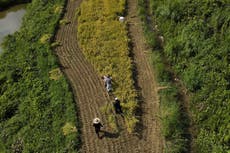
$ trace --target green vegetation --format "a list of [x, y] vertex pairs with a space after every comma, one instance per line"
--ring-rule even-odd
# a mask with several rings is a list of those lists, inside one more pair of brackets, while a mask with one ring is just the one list
[[25, 15], [21, 29], [13, 35], [7, 36], [4, 42], [4, 51], [0, 56], [0, 132], [0, 149], [2, 153], [35, 152], [43, 153], [62, 152], [76, 152], [80, 144], [78, 131], [79, 123], [76, 123], [76, 110], [72, 94], [69, 86], [58, 66], [58, 62], [51, 48], [52, 40], [59, 22], [62, 13], [62, 9], [65, 4], [65, 0], [51, 0], [47, 1], [39, 0], [35, 0], [28, 6], [26, 15]]
[[[125, 0], [90, 0], [86, 1], [83, 1], [80, 8], [77, 13], [78, 13], [78, 38], [80, 46], [82, 49], [85, 56], [94, 66], [98, 73], [102, 76], [108, 74], [112, 76], [114, 84], [113, 83], [114, 94], [121, 99], [124, 110], [126, 125], [129, 132], [133, 132], [137, 120], [135, 117], [134, 113], [137, 106], [138, 105], [136, 101], [137, 94], [134, 87], [134, 83], [132, 73], [133, 68], [131, 59], [129, 56], [129, 42], [127, 30], [126, 23], [120, 23], [118, 20], [118, 15], [124, 14], [125, 8]], [[110, 113], [110, 109], [106, 109], [108, 110], [108, 119], [111, 123], [112, 127], [117, 127], [114, 124], [114, 115]]]
[[151, 10], [146, 9], [149, 7], [145, 0], [138, 0], [139, 10], [139, 15], [143, 23], [143, 29], [147, 44], [151, 47], [151, 53], [150, 60], [154, 68], [156, 77], [157, 77], [158, 83], [162, 88], [158, 92], [160, 96], [160, 116], [162, 128], [162, 133], [165, 138], [166, 145], [163, 152], [169, 153], [173, 153], [188, 152], [188, 138], [186, 138], [186, 127], [188, 124], [188, 119], [184, 116], [184, 112], [181, 112], [182, 107], [181, 104], [182, 103], [179, 94], [179, 90], [177, 86], [173, 83], [172, 79], [172, 75], [168, 67], [164, 61], [162, 53], [162, 47], [161, 49], [162, 44], [158, 36], [159, 34], [157, 30], [153, 31], [154, 24], [152, 23], [154, 18], [150, 19], [151, 15]]
[[0, 0], [0, 10], [12, 5], [23, 3], [27, 3], [31, 1], [32, 0]]
[[230, 93], [229, 88], [230, 68], [229, 70], [230, 28], [230, 13], [229, 0], [210, 0], [204, 1], [192, 0], [177, 0], [173, 1], [169, 0], [151, 0], [150, 8], [153, 13], [161, 35], [163, 35], [165, 39], [163, 53], [168, 59], [174, 70], [177, 74], [181, 78], [191, 94], [191, 109], [193, 116], [193, 121], [196, 126], [195, 152], [200, 153], [206, 153], [210, 152], [215, 153], [226, 153], [230, 151], [230, 130], [230, 105], [229, 101]]

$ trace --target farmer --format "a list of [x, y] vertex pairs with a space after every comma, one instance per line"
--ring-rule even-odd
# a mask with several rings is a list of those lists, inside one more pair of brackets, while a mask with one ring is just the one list
[[99, 134], [101, 127], [102, 127], [104, 126], [100, 123], [100, 119], [98, 118], [94, 118], [93, 123], [93, 125], [95, 129], [96, 135], [97, 133], [98, 138], [100, 138]]
[[123, 113], [122, 110], [120, 103], [120, 100], [116, 97], [115, 96], [115, 101], [113, 103], [116, 114], [122, 114]]
[[104, 80], [104, 84], [108, 92], [111, 92], [112, 90], [112, 77], [109, 75], [105, 76], [103, 76], [102, 79]]
[[126, 17], [120, 16], [119, 15], [119, 20], [120, 22], [124, 22], [125, 18]]

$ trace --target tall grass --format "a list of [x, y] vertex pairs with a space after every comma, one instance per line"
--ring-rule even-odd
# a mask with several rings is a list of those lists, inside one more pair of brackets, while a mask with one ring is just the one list
[[[126, 23], [120, 23], [118, 20], [118, 16], [124, 14], [125, 8], [125, 0], [90, 0], [86, 1], [83, 1], [79, 10], [78, 11], [78, 36], [79, 44], [82, 49], [85, 56], [93, 65], [97, 71], [99, 75], [111, 74], [114, 82], [113, 86], [114, 90], [114, 95], [120, 98], [122, 103], [120, 104], [123, 106], [125, 119], [128, 131], [131, 132], [133, 131], [137, 120], [134, 114], [136, 108], [138, 104], [136, 100], [137, 94], [134, 87], [134, 83], [132, 74], [133, 68], [131, 59], [129, 56], [130, 53], [129, 48], [129, 40], [127, 30]], [[111, 121], [113, 120], [110, 113], [109, 117]]]

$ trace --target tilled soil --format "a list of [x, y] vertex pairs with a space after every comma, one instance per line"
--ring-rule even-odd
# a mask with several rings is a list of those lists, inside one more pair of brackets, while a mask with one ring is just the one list
[[[136, 77], [136, 82], [140, 96], [139, 100], [141, 108], [138, 112], [140, 123], [137, 127], [137, 132], [134, 134], [128, 134], [124, 126], [124, 122], [122, 117], [118, 115], [116, 116], [117, 122], [120, 128], [119, 132], [114, 131], [108, 127], [108, 123], [105, 114], [100, 111], [101, 107], [107, 104], [111, 104], [111, 99], [106, 92], [102, 80], [93, 67], [84, 57], [77, 43], [77, 21], [75, 17], [76, 8], [80, 6], [81, 0], [68, 0], [68, 2], [64, 16], [64, 18], [69, 20], [72, 23], [60, 27], [56, 35], [56, 41], [61, 42], [61, 45], [55, 50], [58, 57], [63, 68], [63, 71], [69, 80], [72, 87], [79, 112], [80, 118], [82, 125], [81, 133], [82, 145], [81, 152], [84, 153], [163, 153], [163, 140], [160, 131], [160, 125], [157, 116], [159, 109], [159, 103], [157, 95], [157, 84], [155, 83], [155, 79], [145, 51], [145, 45], [142, 31], [141, 22], [137, 15], [137, 0], [128, 0], [128, 14], [126, 18], [128, 19], [130, 37], [132, 41], [133, 48], [132, 49], [133, 57], [137, 72]], [[103, 128], [103, 132], [101, 133], [102, 139], [98, 139], [95, 133], [92, 124], [92, 119], [98, 117], [102, 120]]]

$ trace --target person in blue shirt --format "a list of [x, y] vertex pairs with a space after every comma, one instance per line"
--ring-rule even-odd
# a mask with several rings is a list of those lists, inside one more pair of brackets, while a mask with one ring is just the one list
[[111, 92], [112, 90], [112, 77], [109, 75], [105, 76], [102, 77], [102, 78], [104, 82], [105, 87], [107, 91], [107, 92]]

